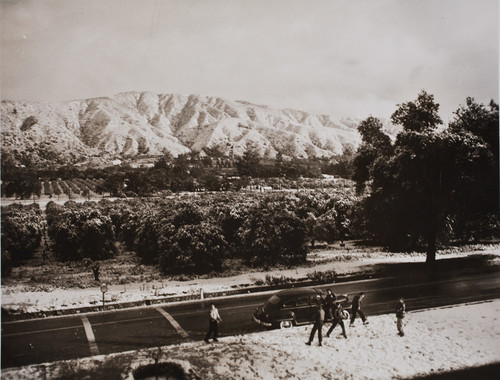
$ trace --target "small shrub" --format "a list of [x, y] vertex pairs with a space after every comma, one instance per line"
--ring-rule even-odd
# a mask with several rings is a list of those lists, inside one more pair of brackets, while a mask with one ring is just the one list
[[282, 276], [272, 276], [268, 274], [266, 274], [264, 283], [267, 285], [275, 286], [282, 285], [295, 282], [295, 279], [281, 275]]
[[330, 282], [335, 282], [337, 276], [334, 270], [324, 272], [322, 271], [316, 271], [307, 273], [307, 277], [311, 280], [315, 281]]
[[265, 281], [261, 279], [254, 279], [254, 284], [258, 286], [261, 286], [265, 284]]

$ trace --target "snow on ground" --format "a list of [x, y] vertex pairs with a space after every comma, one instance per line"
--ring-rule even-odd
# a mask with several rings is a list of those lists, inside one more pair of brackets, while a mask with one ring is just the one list
[[[335, 271], [337, 275], [345, 275], [365, 272], [370, 270], [370, 266], [377, 264], [425, 262], [425, 254], [389, 254], [358, 252], [354, 251], [344, 254], [345, 261], [326, 261], [339, 256], [338, 252], [328, 252], [320, 252], [310, 256], [310, 261], [317, 261], [315, 266], [265, 272], [252, 272], [230, 277], [218, 278], [198, 279], [190, 281], [168, 281], [152, 283], [140, 283], [121, 285], [109, 285], [105, 298], [105, 302], [131, 302], [168, 296], [194, 294], [200, 295], [202, 289], [206, 293], [232, 290], [241, 286], [255, 285], [256, 280], [264, 281], [267, 274], [276, 277], [283, 276], [296, 279], [305, 279], [308, 273], [319, 272]], [[102, 301], [102, 294], [99, 287], [83, 289], [67, 289], [51, 288], [44, 291], [35, 291], [20, 285], [2, 286], [1, 304], [3, 308], [16, 312], [32, 312], [65, 309], [101, 305]], [[487, 255], [497, 255], [500, 260], [500, 245], [492, 245], [473, 252], [439, 253], [438, 259], [470, 256], [474, 254]]]
[[[242, 336], [222, 337], [218, 343], [191, 342], [163, 347], [163, 361], [178, 360], [187, 361], [202, 379], [369, 379], [408, 378], [500, 362], [500, 300], [407, 313], [404, 337], [397, 336], [394, 314], [369, 317], [370, 324], [365, 326], [358, 320], [353, 328], [347, 327], [348, 340], [343, 338], [338, 326], [330, 338], [324, 338], [323, 347], [318, 347], [316, 337], [312, 346], [305, 346], [312, 325], [288, 329], [262, 332]], [[24, 379], [43, 378], [48, 379], [74, 377], [83, 370], [98, 376], [104, 361], [114, 360], [123, 364], [126, 373], [126, 365], [153, 364], [149, 349], [140, 351], [98, 356], [66, 362], [49, 363], [2, 371], [2, 379]]]

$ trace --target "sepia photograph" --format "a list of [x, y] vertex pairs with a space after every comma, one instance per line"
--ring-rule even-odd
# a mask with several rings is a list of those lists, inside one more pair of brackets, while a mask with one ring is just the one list
[[500, 378], [500, 331], [499, 0], [0, 0], [1, 369], [1, 380], [293, 379], [408, 380], [494, 379]]

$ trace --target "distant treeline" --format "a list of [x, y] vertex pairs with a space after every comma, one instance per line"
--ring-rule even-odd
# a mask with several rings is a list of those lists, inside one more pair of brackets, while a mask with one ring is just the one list
[[[289, 187], [290, 183], [300, 178], [318, 178], [323, 174], [335, 175], [339, 177], [350, 178], [353, 150], [347, 149], [344, 155], [329, 159], [324, 158], [284, 160], [280, 154], [274, 159], [265, 159], [259, 156], [254, 149], [250, 148], [241, 156], [233, 159], [201, 157], [197, 155], [184, 154], [174, 158], [168, 153], [158, 158], [151, 167], [136, 167], [126, 164], [102, 168], [82, 168], [71, 166], [41, 169], [15, 166], [7, 154], [2, 153], [2, 194], [7, 197], [30, 198], [33, 194], [37, 196], [45, 195], [56, 196], [62, 194], [88, 196], [107, 193], [113, 196], [150, 196], [162, 191], [220, 191], [237, 190], [255, 183], [250, 179], [276, 179], [270, 185]], [[264, 184], [269, 185], [269, 180]]]

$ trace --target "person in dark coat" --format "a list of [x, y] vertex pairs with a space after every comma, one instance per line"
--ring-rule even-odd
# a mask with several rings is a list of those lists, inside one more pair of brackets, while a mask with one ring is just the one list
[[343, 309], [340, 303], [341, 302], [335, 302], [334, 317], [333, 321], [331, 326], [327, 332], [326, 337], [329, 337], [333, 330], [336, 326], [338, 323], [341, 327], [344, 338], [348, 339], [347, 338], [345, 327], [343, 320]]
[[310, 334], [309, 341], [305, 343], [310, 346], [314, 338], [316, 331], [318, 332], [318, 336], [319, 346], [322, 346], [322, 328], [324, 323], [325, 317], [325, 312], [321, 304], [317, 304], [317, 312], [314, 324]]
[[209, 342], [209, 338], [213, 335], [213, 341], [218, 341], [218, 324], [223, 321], [222, 320], [217, 309], [214, 304], [211, 304], [211, 308], [209, 314], [209, 329], [205, 337], [204, 341], [207, 343]]
[[330, 290], [332, 289], [327, 289], [327, 295], [325, 299], [325, 305], [326, 319], [329, 320], [333, 318], [334, 318], [334, 306], [336, 299], [336, 295]]
[[352, 314], [350, 322], [351, 327], [354, 323], [356, 316], [357, 312], [360, 316], [364, 324], [368, 324], [369, 323], [364, 313], [361, 309], [361, 302], [364, 297], [364, 293], [362, 292], [353, 297], [352, 304]]
[[400, 336], [404, 336], [404, 318], [406, 313], [405, 302], [403, 297], [400, 297], [399, 302], [396, 308], [396, 314], [397, 322], [396, 320], [397, 325], [398, 333]]

